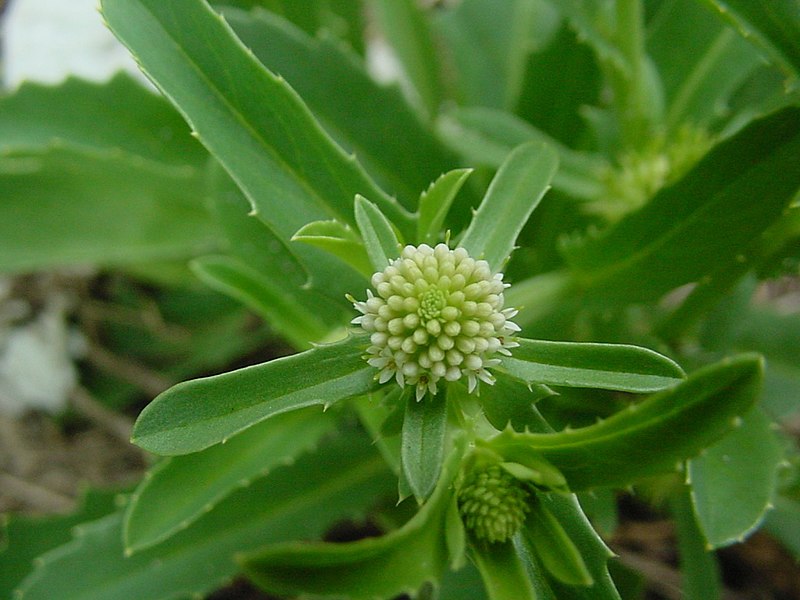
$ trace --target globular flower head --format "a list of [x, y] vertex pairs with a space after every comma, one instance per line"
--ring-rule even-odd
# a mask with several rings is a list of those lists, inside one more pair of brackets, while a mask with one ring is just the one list
[[503, 284], [501, 272], [493, 275], [487, 261], [472, 259], [462, 247], [452, 250], [445, 244], [439, 244], [434, 248], [422, 243], [419, 247], [406, 246], [399, 257], [382, 271], [374, 274], [371, 282], [377, 293], [367, 290], [367, 301], [354, 301], [355, 308], [362, 314], [352, 321], [371, 334], [371, 344], [367, 350], [367, 363], [379, 369], [378, 380], [384, 383], [394, 378], [399, 385], [415, 385], [417, 401], [428, 392], [435, 394], [439, 380], [454, 381], [464, 378], [471, 393], [476, 389], [479, 380], [493, 385], [494, 379], [487, 369], [499, 363], [496, 353], [510, 355], [509, 349], [518, 345], [511, 337], [521, 329], [510, 320], [518, 311], [503, 308], [503, 292], [507, 284]]
[[498, 464], [493, 464], [472, 471], [466, 479], [458, 494], [459, 511], [466, 529], [478, 540], [490, 543], [507, 541], [518, 531], [524, 522], [528, 511], [531, 492], [523, 483], [513, 477]]

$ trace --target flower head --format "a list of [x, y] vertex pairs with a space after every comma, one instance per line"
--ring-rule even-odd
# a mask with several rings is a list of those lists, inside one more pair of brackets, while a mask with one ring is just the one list
[[507, 285], [502, 282], [502, 273], [492, 274], [487, 261], [472, 259], [462, 247], [452, 250], [445, 244], [439, 244], [434, 248], [422, 243], [419, 247], [406, 246], [400, 256], [382, 271], [374, 274], [371, 282], [377, 293], [367, 290], [367, 301], [353, 301], [356, 309], [363, 314], [352, 321], [371, 334], [371, 344], [367, 350], [367, 362], [379, 370], [378, 379], [382, 384], [394, 378], [399, 385], [415, 385], [417, 401], [428, 392], [435, 394], [439, 380], [454, 381], [465, 378], [470, 392], [476, 390], [479, 380], [493, 385], [494, 379], [487, 369], [498, 364], [500, 360], [492, 357], [497, 353], [509, 355], [509, 349], [518, 346], [511, 337], [521, 329], [509, 320], [517, 314], [516, 310], [503, 308], [503, 291]]
[[473, 471], [468, 476], [458, 494], [459, 511], [467, 530], [474, 535], [476, 539], [491, 543], [507, 541], [517, 532], [525, 520], [526, 514], [529, 510], [530, 490], [521, 482], [508, 473], [500, 464], [493, 464]]

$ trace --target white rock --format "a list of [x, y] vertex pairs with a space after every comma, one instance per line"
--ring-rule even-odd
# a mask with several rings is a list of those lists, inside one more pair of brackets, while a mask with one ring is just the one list
[[106, 27], [98, 8], [98, 0], [12, 0], [4, 17], [2, 27], [4, 70], [4, 83], [9, 88], [15, 88], [25, 80], [51, 84], [58, 83], [69, 75], [76, 75], [90, 80], [103, 81], [119, 70], [125, 70], [140, 75], [135, 63], [126, 50]]
[[9, 328], [4, 331], [0, 340], [0, 412], [13, 417], [19, 416], [28, 410], [36, 409], [58, 414], [66, 407], [70, 394], [78, 380], [77, 371], [72, 361], [70, 349], [71, 335], [62, 310], [54, 306], [47, 309], [35, 320], [27, 324]]

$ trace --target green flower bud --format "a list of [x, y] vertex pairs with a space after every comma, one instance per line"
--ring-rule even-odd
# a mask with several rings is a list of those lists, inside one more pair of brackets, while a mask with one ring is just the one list
[[371, 334], [371, 344], [367, 350], [367, 362], [378, 369], [377, 379], [383, 384], [394, 378], [400, 386], [415, 385], [417, 401], [428, 392], [435, 395], [440, 379], [448, 381], [466, 380], [469, 392], [476, 391], [479, 380], [491, 385], [495, 380], [487, 369], [499, 364], [496, 353], [510, 355], [509, 349], [518, 346], [512, 336], [521, 329], [510, 320], [518, 313], [515, 309], [503, 308], [503, 291], [509, 285], [503, 283], [501, 272], [493, 275], [487, 261], [472, 259], [462, 247], [452, 250], [445, 244], [439, 244], [434, 248], [422, 243], [419, 247], [406, 246], [399, 257], [382, 271], [374, 274], [371, 282], [378, 295], [367, 289], [367, 301], [353, 301], [355, 308], [362, 314], [351, 322]]
[[497, 463], [471, 471], [457, 495], [460, 514], [467, 530], [478, 540], [491, 543], [507, 541], [518, 531], [524, 522], [529, 509], [530, 491], [526, 485], [512, 476]]

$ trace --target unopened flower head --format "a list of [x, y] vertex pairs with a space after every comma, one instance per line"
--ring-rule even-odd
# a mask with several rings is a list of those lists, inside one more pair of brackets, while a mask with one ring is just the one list
[[474, 471], [468, 476], [458, 495], [459, 512], [467, 530], [479, 540], [491, 543], [508, 541], [520, 528], [525, 520], [531, 493], [528, 488], [502, 468], [498, 463]]
[[439, 244], [434, 248], [422, 243], [419, 247], [406, 246], [399, 257], [383, 270], [372, 275], [372, 284], [378, 295], [367, 289], [367, 301], [353, 301], [356, 309], [363, 314], [352, 321], [371, 334], [371, 344], [367, 350], [367, 362], [379, 370], [377, 377], [382, 384], [394, 378], [400, 386], [416, 385], [416, 397], [418, 401], [428, 392], [435, 394], [439, 380], [454, 381], [464, 378], [471, 393], [477, 388], [479, 380], [493, 385], [494, 379], [487, 369], [498, 364], [497, 353], [510, 355], [509, 349], [517, 346], [512, 337], [520, 328], [510, 320], [517, 314], [516, 310], [503, 307], [503, 291], [508, 284], [503, 284], [501, 272], [493, 275], [487, 261], [472, 259], [462, 247], [452, 250], [445, 244]]

